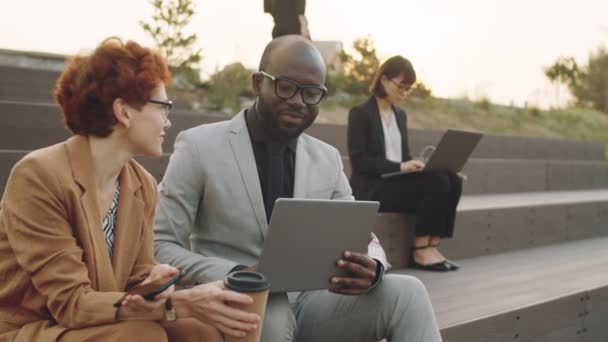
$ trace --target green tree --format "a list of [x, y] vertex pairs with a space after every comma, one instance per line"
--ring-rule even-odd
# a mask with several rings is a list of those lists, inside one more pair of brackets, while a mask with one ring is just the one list
[[547, 78], [552, 82], [563, 83], [569, 86], [575, 85], [578, 77], [579, 71], [578, 65], [573, 57], [561, 57], [552, 65], [548, 67], [544, 68], [544, 72]]
[[343, 91], [354, 95], [365, 94], [374, 76], [380, 65], [380, 62], [377, 56], [373, 40], [369, 37], [363, 37], [355, 40], [353, 44], [354, 54], [349, 54], [344, 51], [340, 53], [341, 68], [335, 71], [330, 74], [330, 82], [334, 89]]
[[608, 51], [604, 48], [599, 48], [596, 52], [591, 54], [588, 60], [588, 63], [583, 72], [580, 73], [576, 85], [573, 90], [574, 96], [578, 99], [579, 103], [585, 106], [590, 107], [603, 112], [608, 113]]
[[425, 85], [422, 81], [417, 81], [412, 87], [411, 91], [409, 95], [409, 96], [423, 99], [426, 98], [431, 97], [432, 93], [431, 89]]
[[[578, 75], [579, 71], [578, 66], [576, 62], [573, 57], [561, 57], [552, 65], [548, 67], [544, 68], [544, 72], [547, 78], [553, 83], [560, 84], [560, 83], [568, 85], [569, 88], [573, 89], [576, 85]], [[556, 102], [559, 103], [559, 87], [556, 87]]]
[[558, 82], [567, 85], [570, 91], [575, 98], [578, 104], [590, 108], [608, 113], [608, 51], [604, 48], [599, 48], [597, 51], [590, 54], [587, 65], [579, 67], [573, 57], [560, 58], [552, 65], [544, 69], [546, 77], [553, 82]]
[[210, 86], [208, 100], [211, 108], [216, 110], [225, 111], [230, 111], [230, 113], [237, 113], [241, 108], [241, 100], [243, 97], [252, 98], [253, 96], [251, 89], [251, 78], [252, 72], [246, 69], [242, 63], [234, 63], [224, 67], [221, 71], [218, 71], [211, 76], [210, 81]]
[[199, 71], [197, 69], [202, 58], [202, 50], [195, 48], [197, 37], [196, 33], [188, 34], [184, 32], [185, 28], [190, 22], [195, 12], [192, 0], [151, 0], [150, 2], [154, 8], [154, 13], [150, 21], [140, 21], [139, 23], [143, 30], [153, 38], [161, 52], [166, 58], [173, 74], [176, 85], [197, 85], [200, 81]]

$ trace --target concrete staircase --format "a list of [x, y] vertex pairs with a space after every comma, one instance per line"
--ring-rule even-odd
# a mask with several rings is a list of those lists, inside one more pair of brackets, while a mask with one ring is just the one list
[[[447, 256], [458, 261], [463, 266], [460, 271], [440, 274], [407, 269], [407, 260], [413, 236], [413, 217], [401, 214], [380, 214], [375, 228], [397, 273], [410, 274], [420, 278], [429, 290], [445, 342], [515, 341], [538, 342], [584, 341], [608, 342], [608, 202], [608, 164], [605, 160], [604, 146], [600, 143], [500, 136], [485, 136], [463, 172], [469, 177], [464, 186], [465, 195], [459, 206], [454, 239], [443, 241], [442, 249]], [[32, 74], [29, 85], [10, 86], [11, 80], [0, 78], [0, 194], [13, 164], [31, 150], [62, 141], [70, 135], [61, 122], [58, 108], [50, 102], [43, 89], [33, 90], [37, 85], [36, 76]], [[171, 115], [173, 126], [167, 137], [165, 147], [166, 155], [159, 160], [138, 159], [157, 179], [161, 179], [178, 132], [192, 126], [227, 119], [223, 116], [188, 112], [176, 112]], [[346, 147], [346, 127], [332, 125], [313, 125], [309, 133], [337, 147], [344, 157], [346, 172], [350, 173]], [[443, 132], [411, 130], [410, 143], [413, 151], [420, 151], [424, 146], [437, 143]], [[19, 70], [11, 70], [13, 77], [19, 77]]]

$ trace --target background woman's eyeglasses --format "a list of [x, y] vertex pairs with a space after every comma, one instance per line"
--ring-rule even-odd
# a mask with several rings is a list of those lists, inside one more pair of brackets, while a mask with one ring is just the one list
[[402, 92], [408, 92], [410, 91], [412, 86], [408, 84], [402, 84], [397, 82], [392, 79], [389, 79], [391, 82], [397, 86], [399, 91]]
[[328, 92], [327, 88], [323, 86], [305, 85], [301, 85], [291, 80], [273, 76], [261, 70], [259, 74], [272, 80], [274, 84], [274, 89], [276, 96], [284, 100], [288, 100], [294, 97], [299, 92], [304, 103], [308, 105], [315, 105], [319, 103]]

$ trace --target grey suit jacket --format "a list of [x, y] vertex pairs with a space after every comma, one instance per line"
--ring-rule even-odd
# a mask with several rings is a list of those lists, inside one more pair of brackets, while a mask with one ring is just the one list
[[[155, 223], [155, 254], [159, 262], [171, 264], [185, 274], [184, 283], [206, 282], [223, 279], [235, 265], [252, 265], [258, 262], [268, 229], [259, 179], [254, 155], [243, 110], [231, 120], [198, 126], [182, 132], [177, 137], [173, 154], [159, 188], [159, 199]], [[298, 139], [296, 154], [294, 185], [294, 198], [310, 198], [352, 200], [353, 196], [347, 179], [343, 172], [340, 154], [335, 148], [306, 134], [302, 134]], [[370, 244], [369, 255], [382, 262], [386, 270], [389, 266], [380, 244], [376, 241]]]

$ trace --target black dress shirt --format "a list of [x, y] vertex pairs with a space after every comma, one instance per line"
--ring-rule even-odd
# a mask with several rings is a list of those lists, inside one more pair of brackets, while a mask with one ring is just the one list
[[[271, 216], [274, 203], [277, 198], [293, 198], [295, 168], [295, 157], [297, 145], [297, 138], [294, 138], [284, 143], [277, 142], [270, 139], [267, 135], [264, 128], [263, 120], [257, 112], [254, 106], [245, 112], [246, 121], [252, 145], [262, 192], [267, 220], [270, 221]], [[273, 153], [279, 154], [278, 165], [273, 159]]]
[[[269, 222], [271, 215], [275, 199], [280, 197], [289, 198], [293, 198], [293, 193], [295, 170], [295, 159], [297, 144], [297, 137], [290, 140], [285, 143], [281, 143], [274, 141], [268, 137], [264, 129], [263, 120], [255, 109], [255, 105], [245, 111], [245, 119], [248, 129], [252, 145], [262, 191], [267, 219]], [[271, 195], [271, 184], [269, 184], [269, 173], [274, 171], [280, 173], [281, 179], [279, 193], [276, 197]], [[277, 170], [271, 170], [271, 158], [272, 150], [281, 150], [281, 162]], [[373, 259], [377, 262], [376, 275], [372, 287], [376, 285], [381, 279], [384, 273], [384, 266], [379, 260]], [[229, 272], [239, 271], [248, 267], [244, 265], [237, 265]]]

